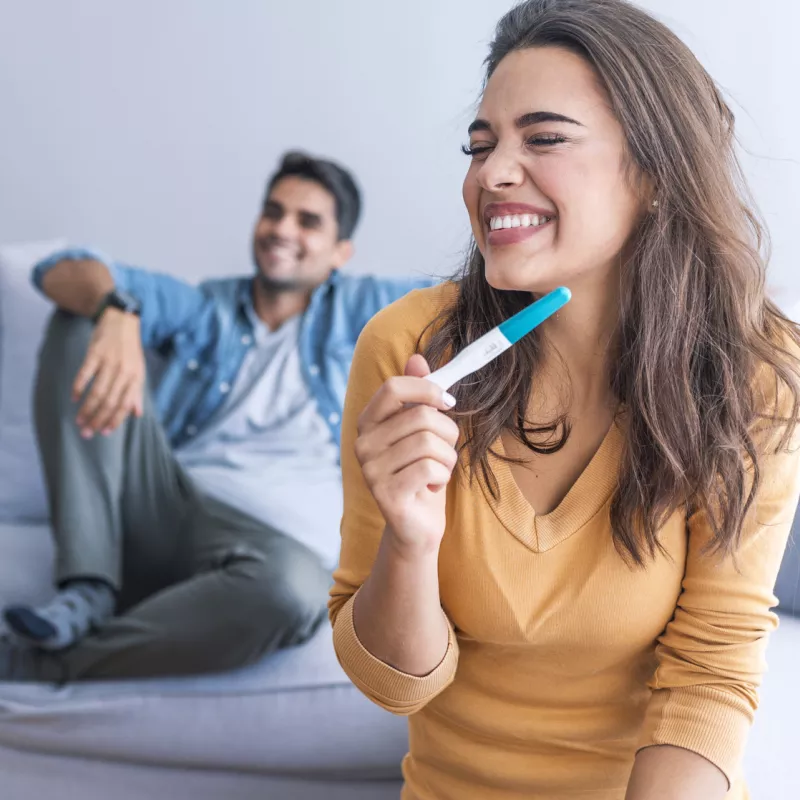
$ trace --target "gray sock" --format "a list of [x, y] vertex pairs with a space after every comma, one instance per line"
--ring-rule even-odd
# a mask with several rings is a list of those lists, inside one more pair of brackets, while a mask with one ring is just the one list
[[22, 606], [5, 609], [5, 617], [8, 625], [17, 635], [39, 647], [50, 650], [60, 650], [75, 644], [91, 630], [113, 614], [115, 603], [114, 589], [104, 582], [95, 580], [75, 580], [66, 585], [48, 605], [37, 608]]

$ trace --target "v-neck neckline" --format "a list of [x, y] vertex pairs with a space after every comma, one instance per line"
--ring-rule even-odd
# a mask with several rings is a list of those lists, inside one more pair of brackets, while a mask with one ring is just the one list
[[492, 470], [496, 479], [499, 496], [493, 498], [485, 479], [479, 474], [478, 478], [486, 500], [504, 527], [533, 552], [543, 552], [556, 546], [581, 528], [602, 509], [617, 486], [619, 465], [624, 440], [619, 421], [614, 420], [591, 460], [556, 508], [544, 515], [537, 515], [515, 481], [508, 462], [502, 459], [507, 454], [500, 436], [491, 447], [502, 458], [490, 457]]

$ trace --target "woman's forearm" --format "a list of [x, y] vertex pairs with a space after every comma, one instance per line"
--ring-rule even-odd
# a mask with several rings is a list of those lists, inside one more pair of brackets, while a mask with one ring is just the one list
[[723, 800], [728, 791], [728, 783], [724, 774], [712, 763], [696, 753], [677, 747], [664, 745], [645, 748], [636, 757], [625, 800]]
[[383, 536], [377, 557], [371, 573], [356, 596], [353, 609], [353, 623], [360, 642], [375, 657], [398, 670], [409, 675], [422, 676], [429, 674], [442, 662], [447, 651], [449, 635], [448, 625], [441, 607], [438, 577], [438, 552], [409, 556], [394, 546], [391, 533], [387, 530]]

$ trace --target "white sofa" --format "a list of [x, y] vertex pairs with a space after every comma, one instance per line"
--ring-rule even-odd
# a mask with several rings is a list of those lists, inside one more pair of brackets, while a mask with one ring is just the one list
[[[173, 800], [340, 800], [398, 798], [400, 789], [400, 762], [407, 749], [406, 723], [371, 704], [352, 686], [336, 661], [327, 624], [309, 644], [277, 653], [256, 666], [235, 673], [195, 679], [84, 683], [58, 688], [44, 685], [0, 683], [0, 799], [31, 800], [55, 796], [63, 800], [134, 800], [169, 797]], [[0, 248], [0, 605], [13, 601], [45, 601], [50, 595], [53, 552], [31, 423], [30, 399], [35, 359], [49, 307], [29, 284], [31, 264], [60, 244], [51, 242]]]
[[[379, 800], [399, 797], [400, 761], [407, 747], [405, 720], [388, 715], [364, 699], [350, 684], [335, 659], [327, 626], [307, 645], [273, 655], [254, 667], [235, 673], [205, 678], [76, 684], [62, 688], [31, 684], [0, 684], [0, 799], [33, 800], [58, 796], [59, 800], [137, 800], [148, 797], [182, 800]], [[29, 285], [29, 266], [56, 243], [0, 248], [0, 602], [41, 600], [49, 597], [52, 550], [30, 420], [30, 396], [35, 356], [48, 308]], [[771, 670], [765, 681], [762, 706], [747, 753], [746, 767], [755, 800], [796, 800], [800, 795], [800, 778], [795, 762], [800, 704], [796, 667], [800, 658], [800, 621], [787, 616], [769, 649]], [[796, 563], [784, 577], [786, 595], [796, 593]]]

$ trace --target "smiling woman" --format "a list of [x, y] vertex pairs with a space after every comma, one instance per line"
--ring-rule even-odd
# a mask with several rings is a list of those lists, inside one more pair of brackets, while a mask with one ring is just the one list
[[[330, 603], [337, 652], [354, 682], [372, 699], [396, 713], [410, 714], [410, 752], [404, 765], [407, 800], [451, 797], [495, 800], [535, 797], [604, 800], [741, 800], [747, 796], [738, 765], [756, 706], [765, 640], [775, 625], [772, 590], [800, 491], [798, 417], [800, 332], [765, 298], [762, 230], [746, 194], [734, 150], [733, 117], [715, 84], [686, 46], [666, 27], [623, 0], [527, 0], [498, 23], [477, 119], [470, 125], [463, 195], [475, 242], [464, 269], [451, 284], [411, 295], [380, 314], [363, 333], [355, 355], [344, 419], [342, 460], [345, 495], [342, 552]], [[474, 376], [451, 389], [457, 405], [423, 377], [536, 298], [563, 285], [572, 291], [572, 302]]]
[[[470, 127], [470, 146], [464, 150], [473, 160], [464, 185], [464, 198], [472, 223], [474, 236], [487, 267], [486, 280], [496, 289], [517, 289], [524, 285], [527, 290], [542, 293], [562, 283], [578, 286], [585, 282], [604, 283], [633, 228], [636, 218], [644, 209], [644, 193], [624, 180], [625, 136], [591, 67], [584, 58], [562, 48], [542, 47], [514, 51], [501, 61], [487, 84], [478, 118]], [[514, 233], [505, 232], [526, 215], [536, 217], [539, 224]], [[502, 220], [502, 233], [492, 231], [491, 219]]]

